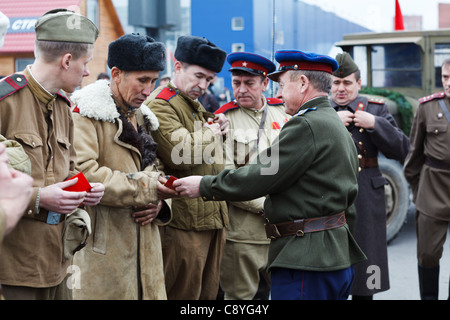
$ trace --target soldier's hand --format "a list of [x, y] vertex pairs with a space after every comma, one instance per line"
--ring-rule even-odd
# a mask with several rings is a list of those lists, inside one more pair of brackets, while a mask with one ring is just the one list
[[94, 206], [98, 204], [103, 196], [104, 195], [105, 187], [102, 183], [90, 183], [90, 184], [92, 188], [87, 194], [83, 202], [84, 205], [90, 206]]
[[354, 119], [354, 114], [351, 112], [346, 110], [344, 111], [338, 111], [337, 113], [339, 117], [346, 127], [347, 127], [352, 123]]
[[78, 179], [73, 179], [51, 185], [41, 188], [39, 206], [50, 211], [62, 214], [69, 214], [73, 212], [84, 200], [88, 192], [73, 192], [62, 190], [77, 183]]
[[354, 115], [354, 119], [353, 121], [355, 125], [356, 126], [361, 128], [370, 129], [374, 129], [375, 127], [375, 116], [367, 112], [363, 111], [356, 111]]
[[181, 196], [186, 196], [190, 198], [196, 198], [200, 196], [200, 192], [199, 189], [202, 176], [191, 176], [183, 178], [174, 181], [173, 185], [175, 188], [175, 190], [179, 192]]
[[136, 208], [135, 207], [136, 211], [132, 213], [132, 217], [133, 217], [136, 223], [140, 223], [143, 226], [152, 222], [158, 215], [162, 207], [162, 202], [161, 200], [157, 203], [159, 204], [155, 204], [149, 203], [146, 207]]
[[213, 120], [211, 119], [209, 119], [208, 122], [203, 125], [203, 126], [208, 128], [212, 130], [214, 135], [222, 135], [222, 130], [221, 132], [220, 125], [217, 123], [213, 122]]
[[0, 161], [0, 207], [3, 207], [5, 218], [5, 234], [9, 233], [14, 228], [26, 209], [33, 193], [33, 178], [26, 174], [9, 168], [5, 162]]
[[228, 118], [222, 113], [221, 114], [217, 114], [216, 119], [215, 117], [214, 122], [218, 123], [220, 126], [221, 134], [224, 135], [228, 132], [229, 124]]
[[164, 185], [167, 181], [168, 180], [164, 177], [160, 176], [158, 179], [157, 184], [157, 189], [158, 199], [160, 200], [164, 200], [170, 198], [179, 197], [179, 193], [176, 191]]

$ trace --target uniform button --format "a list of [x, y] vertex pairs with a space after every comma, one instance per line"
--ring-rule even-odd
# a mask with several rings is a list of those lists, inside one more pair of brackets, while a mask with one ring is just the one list
[[358, 154], [358, 159], [362, 159], [363, 156], [360, 154]]
[[365, 132], [364, 131], [363, 127], [362, 129], [361, 127], [359, 131], [361, 132], [359, 133], [361, 133]]
[[361, 141], [357, 142], [360, 144], [358, 145], [363, 145], [363, 142]]
[[22, 80], [22, 78], [18, 77], [16, 79], [17, 82], [21, 82]]
[[206, 196], [203, 196], [202, 199], [206, 201], [207, 200]]
[[34, 148], [35, 146], [35, 142], [33, 140], [32, 145]]
[[437, 134], [439, 133], [438, 129], [435, 129], [434, 133]]
[[28, 210], [27, 214], [28, 212], [28, 215], [30, 215], [32, 214], [32, 210], [30, 210], [32, 209]]
[[362, 168], [360, 167], [358, 167], [358, 172], [361, 172]]

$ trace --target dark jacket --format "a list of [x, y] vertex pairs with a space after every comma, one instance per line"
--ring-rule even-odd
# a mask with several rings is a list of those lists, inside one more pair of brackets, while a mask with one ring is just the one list
[[[349, 208], [355, 200], [357, 193], [357, 172], [358, 162], [354, 144], [344, 126], [330, 105], [326, 97], [320, 97], [309, 101], [302, 106], [300, 114], [293, 116], [282, 128], [279, 137], [265, 153], [259, 155], [257, 163], [234, 170], [226, 170], [216, 176], [207, 176], [202, 179], [200, 187], [201, 195], [206, 199], [244, 201], [268, 194], [265, 204], [266, 217], [273, 223], [287, 222], [303, 218], [313, 218], [333, 215]], [[366, 258], [353, 238], [348, 225], [330, 230], [307, 233], [302, 237], [288, 236], [271, 241], [269, 252], [269, 269], [276, 267], [304, 270], [329, 271], [344, 269]], [[349, 221], [355, 217], [347, 216]]]
[[[347, 107], [349, 111], [354, 112], [360, 108], [376, 117], [375, 128], [370, 130], [356, 127], [353, 123], [347, 128], [353, 139], [360, 159], [360, 171], [358, 175], [358, 195], [355, 202], [356, 212], [356, 220], [354, 232], [355, 238], [368, 258], [365, 262], [355, 266], [355, 278], [352, 288], [352, 295], [372, 295], [377, 292], [389, 290], [389, 279], [386, 234], [386, 215], [385, 192], [384, 187], [387, 183], [378, 166], [372, 167], [365, 167], [362, 162], [367, 158], [377, 159], [379, 152], [383, 153], [386, 157], [403, 162], [409, 150], [409, 138], [398, 127], [387, 106], [383, 100], [373, 100], [360, 95]], [[367, 280], [373, 274], [368, 271], [368, 266], [377, 265], [380, 269], [380, 286], [373, 289], [368, 289]], [[331, 101], [332, 105], [338, 112], [341, 108]]]

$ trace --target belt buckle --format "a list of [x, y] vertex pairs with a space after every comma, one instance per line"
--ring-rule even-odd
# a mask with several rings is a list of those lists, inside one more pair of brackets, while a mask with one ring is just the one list
[[49, 211], [48, 214], [46, 223], [50, 225], [55, 225], [59, 224], [60, 220], [61, 214], [51, 211]]
[[266, 218], [265, 228], [268, 239], [275, 240], [281, 237], [281, 235], [276, 225], [270, 223], [268, 219]]
[[304, 230], [305, 219], [297, 219], [299, 220], [295, 220], [293, 226], [297, 229], [293, 229], [294, 233], [296, 237], [303, 237], [305, 233]]

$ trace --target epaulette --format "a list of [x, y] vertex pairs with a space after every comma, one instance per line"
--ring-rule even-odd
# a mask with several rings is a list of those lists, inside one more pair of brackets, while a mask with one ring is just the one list
[[56, 93], [56, 95], [57, 95], [63, 99], [68, 105], [70, 107], [72, 106], [72, 102], [71, 101], [67, 96], [62, 90], [61, 90]]
[[171, 88], [167, 87], [164, 87], [160, 92], [155, 98], [157, 99], [161, 99], [167, 101], [168, 101], [172, 98], [178, 94], [177, 91]]
[[236, 101], [231, 101], [223, 105], [218, 109], [214, 112], [214, 114], [218, 114], [225, 113], [229, 111], [234, 109], [239, 108], [239, 106]]
[[283, 105], [283, 101], [281, 99], [273, 98], [266, 98], [267, 104], [273, 106], [279, 105]]
[[368, 100], [369, 103], [377, 104], [381, 105], [385, 104], [385, 100], [380, 98], [378, 98], [370, 97]]
[[304, 116], [303, 115], [308, 112], [317, 110], [317, 107], [313, 107], [315, 108], [309, 108], [301, 110], [296, 114], [295, 113], [294, 117], [300, 116]]
[[436, 99], [440, 99], [445, 97], [445, 92], [438, 92], [431, 95], [423, 97], [418, 100], [420, 104], [422, 104]]
[[0, 100], [1, 100], [14, 93], [25, 87], [28, 83], [28, 82], [26, 78], [23, 74], [16, 74], [18, 73], [10, 75], [4, 78], [0, 81]]

